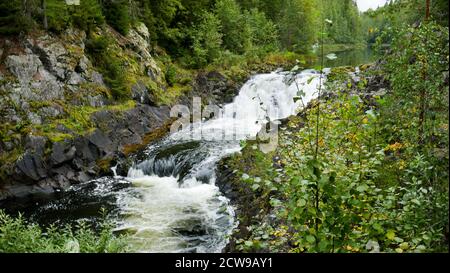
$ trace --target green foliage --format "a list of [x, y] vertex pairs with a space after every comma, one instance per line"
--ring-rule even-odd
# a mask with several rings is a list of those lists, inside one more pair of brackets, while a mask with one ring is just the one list
[[202, 17], [200, 24], [192, 29], [192, 34], [191, 34], [193, 41], [192, 49], [193, 53], [193, 58], [194, 66], [204, 66], [209, 63], [213, 62], [219, 58], [221, 53], [222, 38], [221, 29], [221, 23], [215, 14], [207, 12], [205, 12]]
[[240, 54], [244, 53], [251, 48], [251, 30], [250, 26], [246, 23], [246, 19], [241, 11], [239, 6], [235, 0], [220, 0], [216, 2], [215, 9], [215, 13], [221, 22], [222, 27], [223, 39], [223, 43], [224, 47], [234, 53]]
[[169, 65], [166, 70], [165, 72], [165, 76], [166, 82], [167, 82], [169, 86], [173, 87], [176, 82], [177, 72], [176, 67], [173, 65]]
[[123, 60], [115, 54], [113, 49], [109, 46], [111, 43], [109, 38], [104, 36], [97, 37], [93, 37], [86, 41], [86, 50], [93, 60], [94, 65], [99, 68], [103, 75], [105, 82], [111, 89], [111, 93], [115, 99], [122, 100], [128, 99], [130, 95], [130, 91], [128, 87], [125, 70], [123, 64]]
[[283, 47], [289, 50], [306, 52], [304, 51], [309, 51], [313, 43], [316, 39], [316, 34], [317, 30], [316, 26], [315, 18], [318, 18], [314, 4], [316, 1], [296, 0], [285, 0], [282, 6], [279, 22], [280, 41]]
[[13, 35], [18, 34], [23, 31], [26, 31], [29, 27], [31, 23], [29, 19], [24, 14], [24, 9], [27, 8], [22, 6], [22, 2], [19, 0], [12, 0], [10, 1], [2, 1], [0, 4], [0, 35]]
[[109, 25], [110, 25], [120, 33], [126, 36], [130, 28], [131, 20], [130, 16], [129, 11], [128, 1], [124, 0], [108, 0], [103, 2], [103, 7], [106, 19]]
[[69, 7], [64, 1], [56, 0], [46, 0], [46, 9], [45, 13], [47, 17], [48, 25], [49, 30], [57, 33], [61, 32], [71, 25], [71, 20]]
[[[376, 10], [369, 10], [362, 15], [362, 28], [363, 34], [369, 43], [375, 43], [377, 39], [383, 32], [401, 28], [405, 25], [409, 25], [417, 24], [425, 19], [426, 11], [425, 5], [427, 1], [423, 0], [400, 0], [398, 1], [391, 1], [386, 5]], [[431, 3], [430, 15], [432, 20], [436, 23], [444, 27], [448, 26], [448, 14], [449, 0], [433, 0]], [[385, 35], [383, 42], [390, 43], [390, 37]]]
[[29, 223], [20, 216], [16, 218], [11, 217], [0, 209], [0, 252], [3, 253], [109, 253], [124, 252], [126, 248], [123, 237], [119, 237], [113, 234], [112, 225], [106, 221], [101, 224], [100, 231], [96, 232], [84, 222], [75, 227], [67, 226], [61, 229], [54, 226], [44, 229], [35, 224]]
[[86, 31], [91, 31], [96, 26], [98, 26], [104, 23], [104, 19], [100, 5], [98, 0], [86, 0], [80, 1], [80, 5], [76, 6], [68, 6], [65, 1], [59, 0], [46, 0], [46, 7], [45, 12], [48, 22], [48, 29], [58, 33], [63, 31], [70, 26], [74, 26]]
[[437, 143], [443, 137], [437, 127], [447, 117], [448, 101], [448, 83], [444, 83], [445, 70], [448, 74], [449, 56], [449, 29], [430, 22], [423, 24], [417, 28], [406, 27], [388, 34], [392, 37], [391, 54], [386, 55], [386, 68], [393, 91], [393, 105], [389, 106], [389, 115], [396, 118], [385, 117], [393, 122], [398, 123], [400, 117], [408, 118], [407, 128], [399, 122], [398, 126], [403, 127], [405, 135], [399, 136], [409, 143], [418, 144], [427, 149], [436, 148], [445, 143]]
[[[414, 149], [411, 154], [402, 142], [392, 143], [388, 141], [392, 127], [384, 119], [383, 110], [370, 107], [361, 97], [343, 92], [337, 97], [321, 105], [319, 144], [319, 156], [315, 156], [317, 105], [306, 111], [304, 119], [293, 119], [287, 125], [289, 129], [280, 133], [280, 146], [276, 152], [280, 159], [275, 164], [264, 158], [253, 157], [245, 169], [241, 179], [250, 183], [248, 187], [270, 197], [270, 204], [278, 220], [251, 225], [249, 237], [238, 241], [241, 251], [254, 251], [260, 249], [272, 251], [284, 251], [288, 242], [295, 247], [286, 250], [293, 252], [421, 252], [448, 251], [444, 236], [448, 223], [448, 170], [448, 160], [444, 162], [431, 161]], [[251, 152], [245, 147], [242, 158], [259, 152]], [[338, 87], [338, 82], [328, 84], [328, 88], [334, 90]], [[284, 166], [282, 170], [273, 169], [278, 165]], [[378, 105], [382, 104], [383, 99], [378, 98]]]
[[90, 32], [95, 26], [99, 26], [103, 24], [105, 20], [102, 11], [101, 7], [98, 0], [81, 0], [80, 5], [73, 8], [71, 14], [73, 24], [77, 27], [83, 30]]
[[251, 40], [253, 47], [259, 48], [265, 52], [276, 51], [279, 47], [278, 38], [278, 29], [276, 25], [272, 21], [268, 19], [264, 13], [255, 8], [244, 12], [244, 16], [246, 19], [251, 31]]
[[352, 0], [332, 1], [334, 0], [323, 0], [322, 12], [324, 17], [332, 21], [333, 25], [327, 30], [328, 34], [328, 41], [326, 42], [332, 43], [353, 44], [362, 42], [364, 38], [362, 31], [362, 23], [356, 3]]

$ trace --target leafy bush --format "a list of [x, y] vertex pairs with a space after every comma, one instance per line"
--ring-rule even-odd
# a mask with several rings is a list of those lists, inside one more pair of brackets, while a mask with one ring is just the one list
[[112, 225], [107, 222], [102, 223], [99, 232], [94, 232], [92, 228], [85, 223], [80, 223], [77, 227], [66, 226], [62, 229], [54, 226], [44, 229], [35, 224], [29, 223], [21, 216], [14, 218], [6, 214], [4, 211], [0, 210], [0, 253], [59, 253], [66, 252], [95, 253], [101, 253], [124, 252], [126, 247], [123, 237], [119, 237], [113, 234], [112, 229]]
[[46, 0], [46, 13], [48, 24], [48, 30], [59, 33], [69, 27], [71, 23], [71, 19], [69, 11], [69, 7], [64, 1], [54, 0]]
[[176, 67], [175, 66], [170, 64], [167, 68], [165, 72], [165, 78], [168, 85], [172, 87], [176, 83], [177, 71]]
[[0, 4], [0, 35], [14, 35], [27, 30], [31, 24], [31, 20], [24, 15], [22, 11], [23, 7], [21, 2], [18, 0], [11, 0], [9, 1], [2, 1]]
[[209, 63], [213, 62], [219, 58], [221, 53], [222, 38], [221, 29], [221, 23], [217, 17], [217, 16], [209, 12], [205, 12], [202, 17], [202, 20], [200, 24], [192, 29], [191, 34], [193, 40], [192, 51], [193, 49], [194, 66], [200, 67], [204, 66]]
[[234, 53], [242, 54], [252, 47], [251, 40], [251, 31], [250, 27], [247, 23], [245, 18], [242, 13], [239, 6], [235, 0], [220, 0], [216, 2], [215, 9], [215, 13], [220, 21], [222, 26], [223, 39], [223, 43], [224, 47]]
[[71, 14], [73, 24], [79, 28], [86, 31], [90, 32], [95, 26], [99, 26], [103, 24], [105, 20], [102, 11], [101, 7], [98, 0], [82, 0], [79, 5], [74, 8]]
[[251, 36], [252, 44], [254, 47], [261, 48], [265, 52], [269, 52], [277, 50], [279, 46], [278, 39], [278, 29], [276, 25], [269, 19], [268, 19], [264, 13], [255, 8], [254, 8], [249, 11], [245, 11], [244, 16], [246, 19], [247, 23], [250, 27], [251, 31]]
[[128, 33], [130, 28], [131, 20], [129, 13], [130, 8], [128, 5], [128, 1], [122, 0], [108, 0], [103, 2], [106, 19], [109, 25], [110, 25], [120, 33], [124, 35]]
[[46, 12], [49, 30], [56, 32], [61, 32], [73, 25], [81, 29], [89, 32], [96, 26], [102, 25], [104, 23], [104, 19], [100, 5], [98, 0], [86, 0], [80, 1], [80, 5], [76, 6], [70, 6], [65, 3], [65, 1], [57, 0], [46, 0]]
[[130, 95], [130, 91], [127, 85], [126, 75], [122, 60], [114, 54], [113, 50], [109, 46], [111, 43], [109, 38], [104, 36], [90, 38], [86, 43], [86, 50], [93, 60], [94, 65], [98, 68], [103, 75], [105, 82], [111, 89], [111, 93], [115, 99], [122, 100], [128, 99]]
[[[421, 148], [421, 143], [411, 143], [403, 135], [418, 129], [407, 121], [412, 116], [396, 116], [397, 122], [387, 118], [394, 111], [391, 107], [397, 100], [396, 91], [383, 97], [376, 96], [369, 99], [354, 92], [355, 88], [364, 90], [364, 84], [354, 88], [342, 78], [332, 82], [327, 82], [327, 90], [341, 90], [332, 99], [313, 104], [304, 113], [303, 118], [293, 118], [287, 125], [288, 130], [280, 132], [276, 163], [253, 156], [254, 163], [246, 167], [248, 174], [241, 174], [244, 181], [260, 196], [269, 196], [272, 213], [277, 215], [276, 220], [257, 224], [250, 227], [250, 236], [239, 241], [239, 249], [246, 251], [264, 250], [277, 251], [286, 251], [286, 245], [290, 246], [287, 250], [296, 252], [448, 252], [448, 223], [449, 215], [448, 196], [448, 153], [436, 152], [442, 149], [448, 152], [448, 143], [445, 134], [435, 134], [433, 153]], [[448, 117], [436, 120], [436, 127], [448, 126]], [[254, 174], [253, 169], [266, 170], [261, 174]], [[428, 54], [436, 54], [435, 49]], [[398, 69], [408, 69], [407, 65]], [[247, 148], [243, 153], [249, 153]]]

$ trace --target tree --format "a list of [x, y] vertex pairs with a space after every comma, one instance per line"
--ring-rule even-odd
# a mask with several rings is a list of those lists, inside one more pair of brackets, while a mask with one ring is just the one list
[[279, 24], [280, 40], [283, 47], [290, 50], [301, 51], [308, 51], [316, 38], [316, 20], [315, 22], [316, 12], [314, 1], [298, 0], [286, 0], [281, 12], [281, 16]]
[[71, 18], [74, 25], [81, 29], [85, 30], [89, 32], [96, 26], [103, 24], [105, 20], [102, 11], [101, 7], [98, 0], [81, 0], [80, 5], [73, 8], [73, 12], [71, 14]]
[[103, 8], [106, 19], [109, 25], [110, 25], [120, 33], [126, 36], [129, 30], [131, 21], [130, 14], [130, 10], [128, 5], [127, 0], [105, 0], [103, 3]]
[[265, 52], [277, 50], [278, 48], [278, 28], [271, 20], [267, 18], [265, 14], [257, 9], [258, 8], [254, 8], [249, 11], [245, 11], [244, 16], [251, 30], [251, 42], [253, 46], [263, 49]]
[[235, 0], [219, 0], [215, 6], [215, 13], [220, 20], [222, 25], [223, 41], [224, 47], [234, 53], [241, 54], [245, 53], [252, 46], [251, 41], [251, 30], [249, 25], [247, 24], [238, 4], [237, 4]]
[[25, 2], [18, 0], [10, 0], [6, 1], [0, 1], [0, 34], [5, 35], [14, 35], [26, 30], [27, 30], [31, 23], [31, 18], [27, 17], [26, 0]]
[[47, 10], [46, 11], [47, 7], [46, 0], [41, 0], [41, 6], [43, 14], [43, 25], [44, 29], [46, 29], [47, 31], [48, 27]]
[[195, 65], [200, 67], [205, 65], [216, 60], [220, 55], [221, 48], [222, 42], [221, 25], [219, 20], [215, 14], [207, 12], [205, 12], [199, 25], [193, 28], [192, 33], [193, 44], [192, 47]]

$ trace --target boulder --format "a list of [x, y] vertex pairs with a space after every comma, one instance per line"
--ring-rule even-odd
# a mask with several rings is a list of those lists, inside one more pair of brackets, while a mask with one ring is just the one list
[[79, 61], [77, 67], [76, 65], [75, 71], [79, 73], [86, 73], [89, 67], [92, 66], [92, 65], [88, 58], [84, 55], [83, 55]]
[[38, 71], [42, 64], [38, 56], [31, 54], [29, 55], [10, 55], [6, 58], [5, 62], [6, 66], [13, 75], [16, 76], [21, 84], [27, 84], [31, 81]]
[[153, 105], [154, 107], [155, 103], [155, 99], [153, 95], [149, 91], [145, 85], [142, 81], [139, 81], [131, 87], [132, 98], [136, 101], [143, 104]]
[[34, 53], [38, 55], [44, 66], [47, 70], [60, 80], [64, 80], [66, 77], [66, 71], [71, 69], [68, 63], [68, 53], [64, 46], [58, 40], [54, 38], [49, 35], [44, 35], [38, 39], [35, 43], [29, 41], [32, 47], [31, 48]]
[[25, 137], [25, 143], [24, 147], [27, 151], [31, 151], [39, 155], [43, 155], [44, 154], [46, 145], [48, 140], [45, 137], [41, 136], [35, 136], [30, 134]]
[[16, 162], [17, 169], [19, 174], [22, 174], [34, 181], [38, 181], [42, 179], [47, 177], [47, 168], [41, 156], [41, 155], [33, 153], [27, 152], [21, 159]]
[[57, 99], [62, 99], [64, 96], [64, 91], [62, 87], [62, 83], [58, 81], [58, 79], [53, 75], [46, 70], [42, 68], [39, 71], [39, 79], [31, 83], [31, 87], [34, 93], [30, 100], [43, 101], [47, 101]]
[[71, 72], [69, 76], [68, 77], [67, 84], [72, 85], [78, 85], [87, 81], [78, 73], [76, 72]]
[[64, 142], [58, 142], [54, 143], [52, 148], [52, 152], [50, 156], [50, 161], [53, 166], [56, 166], [66, 162], [71, 161], [74, 157], [76, 152], [76, 148], [75, 147], [71, 145], [71, 143], [67, 141], [62, 141]]
[[103, 78], [103, 76], [99, 73], [95, 71], [94, 70], [91, 74], [91, 80], [94, 84], [95, 83], [99, 85], [103, 85], [104, 86], [105, 84]]

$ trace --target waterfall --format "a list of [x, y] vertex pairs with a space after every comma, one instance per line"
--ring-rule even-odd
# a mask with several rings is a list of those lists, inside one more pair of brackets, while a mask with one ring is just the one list
[[[307, 103], [317, 95], [320, 74], [313, 70], [306, 70], [295, 75], [287, 72], [276, 72], [254, 76], [244, 85], [232, 103], [223, 106], [218, 116], [175, 133], [146, 149], [148, 159], [136, 164], [129, 170], [127, 179], [134, 186], [117, 199], [124, 219], [120, 228], [131, 233], [133, 250], [147, 252], [219, 252], [227, 245], [227, 237], [236, 225], [233, 208], [215, 185], [215, 164], [222, 158], [230, 154], [240, 151], [239, 141], [256, 136], [266, 122], [283, 119], [295, 114]], [[196, 141], [190, 137], [195, 133], [200, 133], [201, 139]], [[295, 100], [301, 90], [302, 100]]]

